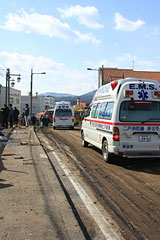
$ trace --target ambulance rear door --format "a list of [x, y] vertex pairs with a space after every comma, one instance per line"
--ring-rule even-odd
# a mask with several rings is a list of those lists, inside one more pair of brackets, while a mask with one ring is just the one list
[[119, 117], [117, 125], [119, 125], [120, 135], [120, 146], [121, 150], [125, 152], [128, 155], [132, 155], [136, 154], [140, 156], [145, 155], [158, 155], [160, 152], [160, 91], [159, 86], [155, 83], [147, 81], [143, 83], [139, 81], [131, 83], [127, 83], [123, 88], [122, 86], [120, 95], [119, 104]]

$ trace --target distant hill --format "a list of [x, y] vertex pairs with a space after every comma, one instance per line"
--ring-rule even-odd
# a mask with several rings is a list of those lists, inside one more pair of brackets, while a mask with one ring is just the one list
[[76, 97], [76, 95], [69, 94], [65, 93], [61, 93], [51, 92], [46, 92], [38, 95], [43, 96], [47, 96], [60, 97]]
[[92, 91], [82, 95], [75, 95], [64, 93], [48, 92], [46, 92], [38, 95], [43, 96], [51, 96], [55, 97], [55, 101], [69, 101], [73, 103], [74, 104], [76, 104], [77, 100], [77, 98], [80, 98], [81, 103], [82, 102], [87, 102], [85, 103], [90, 104], [96, 91], [95, 89], [94, 91]]
[[89, 92], [85, 94], [79, 96], [81, 102], [91, 103], [91, 102], [96, 91], [96, 90]]

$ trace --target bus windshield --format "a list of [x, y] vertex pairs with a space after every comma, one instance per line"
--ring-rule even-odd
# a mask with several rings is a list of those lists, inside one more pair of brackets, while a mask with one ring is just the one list
[[137, 101], [131, 100], [129, 101], [125, 101], [121, 103], [120, 109], [120, 113], [119, 118], [121, 122], [160, 122], [160, 102], [154, 101]]
[[55, 114], [55, 116], [72, 116], [72, 112], [71, 109], [56, 109]]

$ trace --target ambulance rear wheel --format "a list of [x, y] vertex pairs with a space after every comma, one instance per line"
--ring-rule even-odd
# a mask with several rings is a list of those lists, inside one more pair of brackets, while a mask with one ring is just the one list
[[87, 143], [84, 139], [84, 133], [82, 131], [81, 136], [81, 140], [83, 148], [84, 147], [88, 147], [88, 141]]
[[102, 146], [102, 150], [103, 158], [106, 163], [108, 163], [110, 159], [109, 160], [110, 156], [110, 155], [108, 151], [108, 144], [107, 140], [104, 140]]

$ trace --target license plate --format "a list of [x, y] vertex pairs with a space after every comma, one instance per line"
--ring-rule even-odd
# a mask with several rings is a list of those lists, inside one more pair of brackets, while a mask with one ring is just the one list
[[150, 135], [146, 135], [144, 136], [139, 136], [139, 142], [150, 142], [151, 140], [151, 136]]

